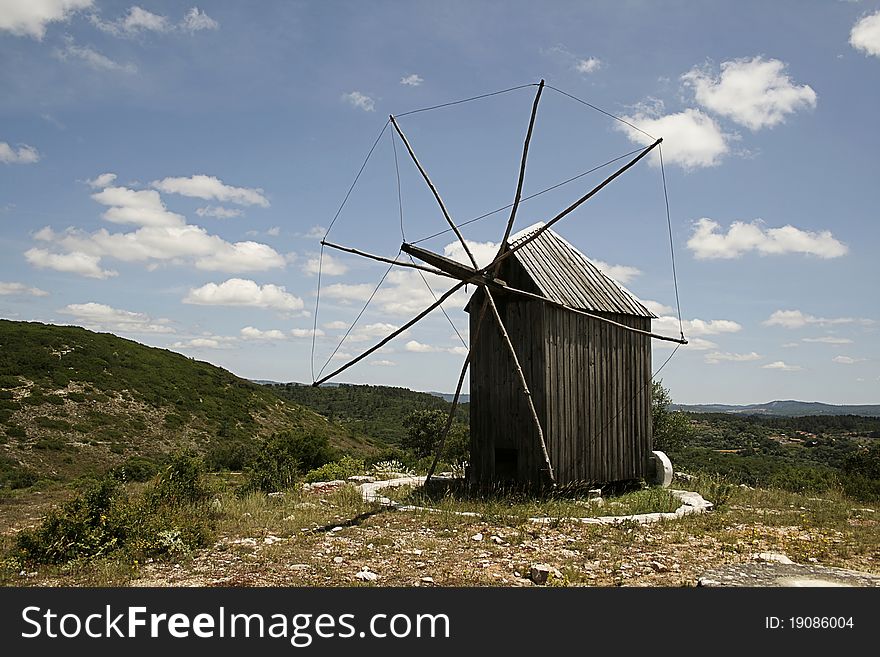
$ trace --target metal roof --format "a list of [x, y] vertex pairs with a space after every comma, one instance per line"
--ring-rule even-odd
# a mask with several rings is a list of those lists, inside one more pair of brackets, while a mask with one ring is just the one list
[[[596, 312], [616, 313], [654, 318], [654, 314], [648, 310], [638, 298], [602, 271], [588, 258], [556, 233], [549, 229], [518, 250], [512, 255], [522, 266], [544, 296], [572, 308]], [[512, 247], [523, 241], [545, 224], [537, 223], [512, 236], [510, 243]]]

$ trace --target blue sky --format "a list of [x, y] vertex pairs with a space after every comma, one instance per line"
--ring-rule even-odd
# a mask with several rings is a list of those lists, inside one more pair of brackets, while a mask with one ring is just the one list
[[[677, 401], [745, 403], [791, 398], [839, 403], [880, 403], [878, 184], [876, 115], [880, 93], [880, 2], [361, 2], [110, 2], [98, 0], [0, 0], [0, 316], [101, 329], [217, 364], [248, 378], [311, 381], [312, 327], [317, 324], [315, 367], [327, 373], [413, 316], [447, 288], [444, 281], [401, 270], [391, 273], [341, 347], [331, 356], [385, 270], [381, 264], [325, 251], [318, 320], [314, 317], [318, 244], [388, 115], [545, 80], [550, 84], [662, 137], [685, 335], [690, 339], [659, 375]], [[485, 99], [399, 118], [402, 127], [458, 223], [511, 203], [534, 86]], [[675, 335], [678, 329], [660, 168], [647, 159], [560, 223], [556, 230], [656, 310], [655, 331]], [[523, 193], [532, 194], [644, 145], [643, 135], [548, 88], [541, 99]], [[446, 317], [436, 312], [338, 380], [445, 391], [453, 389], [465, 351]], [[387, 129], [327, 239], [388, 256], [396, 255], [402, 235], [391, 128]], [[397, 141], [404, 235], [410, 241], [446, 229], [442, 215]], [[608, 167], [521, 205], [515, 231], [553, 215], [610, 173]], [[478, 254], [492, 254], [507, 216], [503, 211], [463, 229]], [[449, 318], [466, 340], [465, 294], [458, 294], [446, 306]], [[455, 257], [463, 255], [449, 233], [422, 244]], [[654, 343], [655, 368], [671, 353], [665, 343]]]

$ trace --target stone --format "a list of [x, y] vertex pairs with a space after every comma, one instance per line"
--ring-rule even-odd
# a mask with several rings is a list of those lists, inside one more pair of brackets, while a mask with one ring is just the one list
[[372, 483], [376, 481], [375, 477], [367, 475], [354, 475], [347, 478], [347, 481], [355, 483]]
[[483, 539], [483, 535], [482, 533], [478, 533], [472, 536], [471, 535], [471, 540], [478, 542], [482, 541]]
[[336, 564], [341, 564], [344, 562], [344, 558], [340, 556], [337, 556], [333, 558], [333, 562]]
[[339, 532], [343, 530], [343, 527], [339, 526], [338, 526], [331, 528], [331, 532]]
[[657, 561], [652, 561], [651, 566], [654, 571], [659, 573], [663, 573], [668, 572], [669, 568], [661, 562]]
[[664, 488], [668, 488], [672, 482], [674, 471], [670, 460], [664, 452], [655, 450], [651, 452], [653, 459], [653, 473], [649, 473], [650, 483]]
[[433, 578], [429, 576], [425, 576], [420, 578], [420, 582], [423, 584], [432, 585], [435, 583]]
[[504, 543], [503, 539], [496, 535], [490, 536], [490, 540], [499, 545]]
[[561, 572], [556, 568], [544, 563], [534, 563], [530, 568], [529, 579], [536, 584], [541, 585], [546, 584], [550, 575], [560, 579], [562, 578]]
[[375, 573], [368, 570], [362, 570], [356, 574], [355, 578], [362, 581], [371, 582], [376, 581], [379, 577], [379, 575]]
[[788, 565], [795, 564], [786, 554], [775, 552], [764, 552], [753, 555], [753, 559], [757, 561], [778, 563]]

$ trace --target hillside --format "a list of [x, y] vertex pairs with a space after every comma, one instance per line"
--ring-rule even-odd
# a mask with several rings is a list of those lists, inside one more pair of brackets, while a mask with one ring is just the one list
[[[275, 383], [266, 386], [283, 398], [305, 406], [342, 425], [353, 432], [371, 437], [382, 442], [398, 442], [405, 432], [403, 419], [415, 410], [438, 409], [448, 412], [450, 402], [432, 393], [418, 392], [399, 387], [341, 384], [317, 387], [298, 383]], [[467, 404], [460, 404], [456, 417], [463, 423], [469, 423]]]
[[679, 404], [673, 404], [671, 409], [694, 413], [727, 413], [778, 416], [788, 417], [818, 415], [856, 415], [876, 417], [880, 417], [880, 405], [835, 405], [816, 402], [806, 402], [791, 400], [780, 400], [760, 404], [740, 405], [712, 404], [697, 404], [693, 405]]
[[0, 487], [20, 485], [41, 477], [64, 481], [83, 474], [100, 472], [133, 456], [155, 459], [175, 449], [192, 448], [207, 454], [248, 444], [277, 432], [315, 433], [327, 436], [331, 445], [343, 451], [369, 453], [375, 449], [367, 440], [353, 438], [349, 432], [312, 411], [278, 397], [269, 390], [242, 379], [221, 368], [166, 350], [149, 347], [107, 333], [97, 333], [76, 327], [0, 320]]

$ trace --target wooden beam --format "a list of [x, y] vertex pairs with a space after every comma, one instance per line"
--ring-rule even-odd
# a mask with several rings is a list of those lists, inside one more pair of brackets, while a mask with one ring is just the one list
[[543, 79], [539, 83], [537, 92], [534, 100], [527, 132], [523, 149], [517, 186], [514, 200], [511, 211], [505, 231], [500, 243], [498, 255], [507, 249], [507, 241], [511, 233], [521, 198], [529, 146], [533, 131], [539, 102], [542, 94], [545, 83]]
[[400, 248], [403, 252], [413, 256], [441, 270], [451, 277], [461, 280], [468, 280], [479, 275], [477, 269], [462, 264], [449, 258], [411, 244], [403, 243]]
[[531, 393], [515, 350], [488, 286], [482, 286], [499, 327], [501, 334], [513, 361], [514, 368], [518, 376], [531, 415], [536, 428], [550, 482], [555, 486], [556, 480], [544, 437], [542, 427], [535, 408]]
[[383, 346], [388, 342], [415, 324], [432, 311], [438, 307], [453, 294], [465, 286], [465, 282], [459, 282], [444, 294], [434, 303], [400, 328], [390, 334], [378, 343], [366, 351], [351, 360], [330, 374], [314, 382], [312, 386], [316, 387], [342, 372], [377, 350]]
[[[648, 336], [655, 339], [672, 342], [679, 344], [688, 344], [688, 340], [660, 335], [623, 324], [597, 314], [570, 307], [566, 305], [543, 296], [505, 285], [497, 285], [497, 289], [545, 303], [571, 312], [577, 314], [582, 315], [608, 323], [632, 332]], [[495, 286], [495, 282], [489, 280], [489, 285]]]
[[662, 138], [659, 138], [628, 163], [619, 169], [590, 191], [557, 215], [532, 234], [496, 257], [494, 261], [482, 269], [486, 271], [495, 268], [504, 260], [536, 238], [593, 196], [615, 179], [637, 163], [662, 142]]
[[373, 254], [349, 247], [346, 247], [322, 240], [320, 243], [325, 246], [338, 250], [349, 253], [394, 265], [417, 269], [440, 276], [461, 280], [460, 276], [453, 276], [443, 271], [414, 263], [405, 262]]
[[474, 270], [478, 268], [476, 261], [460, 231], [450, 216], [445, 205], [436, 188], [417, 158], [411, 146], [396, 121], [394, 116], [390, 115], [390, 121], [401, 139], [414, 163], [436, 199], [445, 218], [461, 243], [465, 251], [472, 263]]

